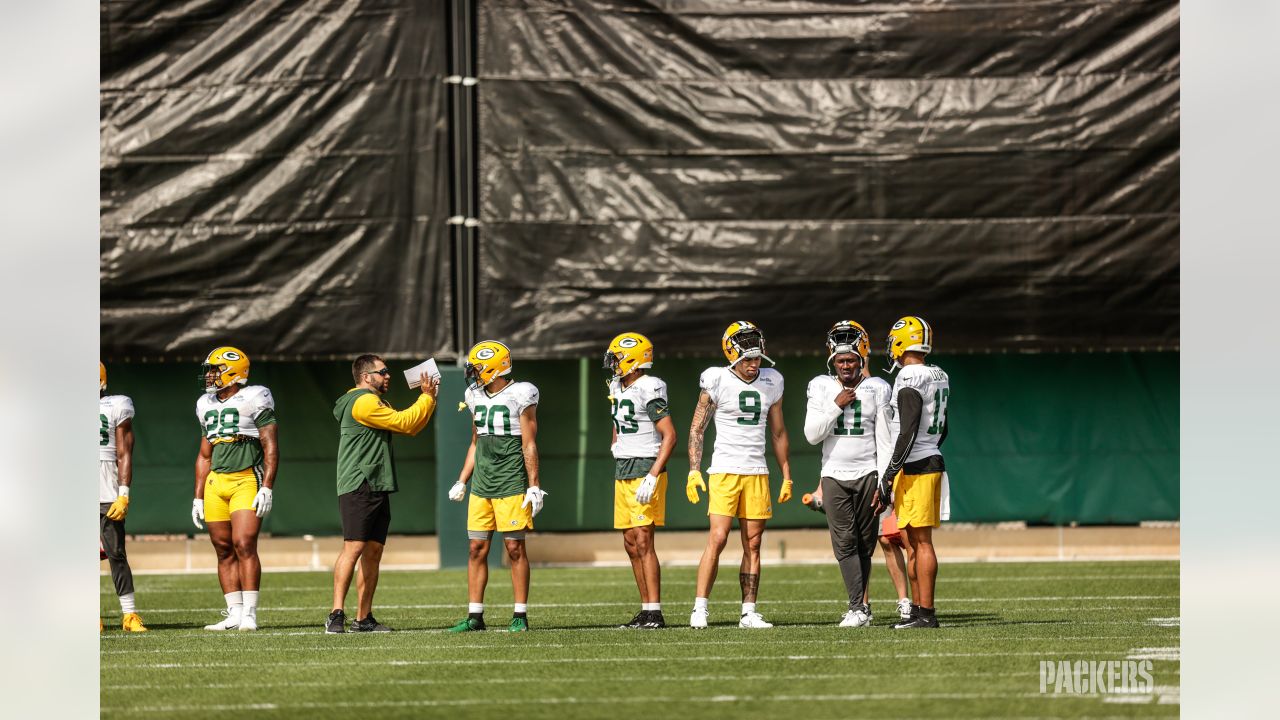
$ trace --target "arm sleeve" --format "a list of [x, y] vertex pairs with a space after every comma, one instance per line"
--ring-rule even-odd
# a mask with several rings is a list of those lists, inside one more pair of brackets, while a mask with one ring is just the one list
[[435, 401], [428, 395], [422, 393], [411, 406], [401, 411], [395, 411], [380, 403], [377, 396], [371, 393], [364, 395], [357, 399], [352, 408], [352, 417], [361, 424], [376, 429], [411, 435], [415, 435], [425, 427], [435, 408]]
[[876, 466], [880, 477], [885, 477], [894, 449], [894, 441], [888, 403], [889, 398], [887, 392], [880, 394], [878, 406], [876, 410], [875, 436], [877, 457]]
[[807, 395], [807, 405], [804, 429], [806, 440], [813, 445], [819, 445], [832, 433], [838, 419], [843, 412], [842, 408], [835, 404], [833, 398], [827, 398], [818, 385], [820, 381], [816, 379], [809, 384]]
[[918, 432], [923, 409], [923, 400], [919, 392], [912, 388], [908, 387], [900, 389], [898, 394], [899, 434], [886, 472], [890, 475], [896, 475], [909, 455], [914, 444]]

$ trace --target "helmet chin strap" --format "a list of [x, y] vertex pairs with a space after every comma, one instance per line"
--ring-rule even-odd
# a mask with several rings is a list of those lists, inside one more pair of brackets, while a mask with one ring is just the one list
[[733, 362], [728, 366], [730, 369], [734, 368], [737, 364], [743, 360], [753, 358], [761, 358], [768, 361], [771, 367], [776, 366], [776, 362], [763, 353], [758, 350], [752, 350], [741, 353], [738, 359]]

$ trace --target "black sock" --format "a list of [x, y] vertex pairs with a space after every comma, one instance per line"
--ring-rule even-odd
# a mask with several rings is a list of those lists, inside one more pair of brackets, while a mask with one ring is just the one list
[[929, 618], [934, 617], [935, 613], [935, 609], [931, 608], [917, 607], [919, 617]]
[[527, 619], [527, 612], [514, 612], [513, 615], [513, 619]]
[[469, 613], [467, 618], [482, 622], [483, 622], [483, 612], [477, 613]]

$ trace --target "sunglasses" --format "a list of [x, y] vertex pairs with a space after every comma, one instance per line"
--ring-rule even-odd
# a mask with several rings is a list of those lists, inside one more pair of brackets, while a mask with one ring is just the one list
[[380, 375], [386, 377], [390, 375], [389, 369], [385, 368], [381, 368], [383, 369], [373, 371], [369, 371], [365, 374], [371, 374]]

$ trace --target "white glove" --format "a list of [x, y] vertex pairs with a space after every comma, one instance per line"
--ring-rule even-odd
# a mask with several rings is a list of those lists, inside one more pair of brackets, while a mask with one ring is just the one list
[[193, 522], [198, 529], [204, 529], [203, 520], [204, 522], [204, 517], [203, 498], [195, 498], [193, 501], [191, 516]]
[[532, 510], [531, 514], [534, 518], [541, 510], [544, 503], [544, 497], [548, 494], [539, 487], [535, 486], [530, 486], [527, 490], [521, 508], [532, 506]]
[[449, 491], [448, 496], [449, 500], [457, 502], [461, 502], [464, 498], [466, 494], [466, 484], [460, 481], [456, 481]]
[[640, 504], [648, 504], [653, 498], [656, 488], [658, 478], [651, 474], [647, 474], [636, 490], [636, 501]]
[[258, 518], [265, 518], [270, 512], [272, 508], [273, 493], [270, 488], [262, 487], [258, 492], [252, 503], [252, 507], [255, 511]]

